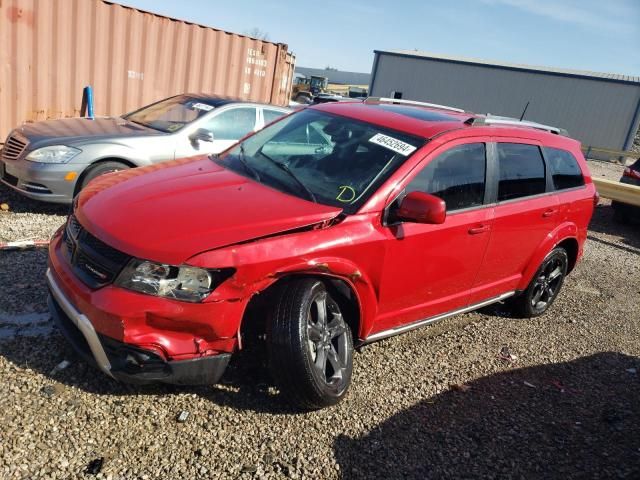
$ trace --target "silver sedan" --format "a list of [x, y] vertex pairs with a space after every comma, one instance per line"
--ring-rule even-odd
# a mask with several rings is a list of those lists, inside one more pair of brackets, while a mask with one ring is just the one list
[[70, 203], [75, 195], [94, 178], [105, 173], [181, 158], [221, 152], [236, 143], [239, 139], [290, 112], [288, 108], [245, 102], [233, 99], [204, 95], [184, 94], [162, 100], [121, 117], [85, 118], [72, 118], [28, 123], [10, 132], [0, 155], [0, 181], [30, 198], [57, 203]]

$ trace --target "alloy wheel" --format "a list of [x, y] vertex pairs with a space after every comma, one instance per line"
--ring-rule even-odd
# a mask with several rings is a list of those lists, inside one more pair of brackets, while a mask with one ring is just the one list
[[543, 310], [551, 303], [558, 291], [564, 274], [564, 265], [561, 259], [557, 257], [552, 257], [544, 265], [535, 281], [531, 298], [531, 306], [537, 310]]
[[324, 291], [318, 293], [312, 300], [308, 314], [307, 327], [307, 340], [309, 352], [315, 373], [326, 385], [339, 388], [344, 382], [348, 365], [349, 345], [347, 335], [347, 326], [336, 302]]

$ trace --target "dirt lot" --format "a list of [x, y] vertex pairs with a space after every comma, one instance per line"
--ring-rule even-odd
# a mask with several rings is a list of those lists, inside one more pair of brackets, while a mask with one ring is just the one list
[[[97, 478], [84, 472], [92, 460], [104, 459], [98, 478], [464, 478], [640, 478], [640, 228], [614, 225], [609, 205], [598, 206], [591, 228], [584, 260], [569, 277], [552, 311], [541, 318], [525, 321], [508, 318], [500, 308], [456, 317], [417, 331], [366, 347], [355, 359], [354, 384], [346, 400], [336, 408], [305, 414], [292, 411], [280, 398], [260, 364], [251, 358], [238, 358], [219, 386], [180, 389], [162, 386], [141, 388], [116, 383], [77, 360], [50, 324], [46, 312], [45, 251], [2, 252], [0, 260], [0, 478]], [[0, 186], [0, 202], [8, 201], [13, 212], [0, 214], [0, 241], [48, 237], [64, 219], [65, 209], [25, 201]], [[184, 424], [175, 420], [182, 410], [191, 413]], [[64, 359], [72, 361], [65, 370], [53, 370]]]

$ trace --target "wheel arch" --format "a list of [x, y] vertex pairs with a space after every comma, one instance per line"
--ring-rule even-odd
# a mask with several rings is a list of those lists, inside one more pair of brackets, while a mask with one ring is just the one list
[[580, 248], [580, 244], [578, 240], [578, 229], [575, 224], [567, 222], [560, 225], [546, 237], [537, 249], [526, 266], [519, 284], [516, 290], [521, 291], [526, 289], [538, 268], [547, 255], [556, 247], [561, 247], [565, 249], [569, 258], [569, 264], [567, 273], [571, 272], [577, 263], [579, 256]]
[[339, 305], [347, 323], [350, 326], [355, 344], [359, 343], [358, 339], [364, 338], [369, 327], [366, 321], [366, 308], [363, 303], [362, 290], [352, 279], [334, 273], [304, 270], [287, 272], [276, 276], [272, 282], [253, 294], [244, 310], [239, 329], [240, 338], [247, 339], [254, 335], [262, 335], [267, 319], [264, 313], [269, 307], [274, 298], [288, 282], [306, 278], [314, 278], [322, 281]]
[[569, 273], [573, 270], [577, 263], [578, 258], [579, 246], [578, 240], [574, 237], [568, 237], [558, 243], [555, 247], [560, 247], [564, 248], [567, 253], [569, 261], [567, 273]]
[[125, 165], [130, 168], [135, 168], [139, 165], [128, 159], [122, 157], [112, 156], [107, 156], [107, 157], [96, 159], [86, 166], [76, 181], [74, 189], [74, 196], [79, 193], [79, 188], [82, 183], [92, 168], [102, 163], [109, 162], [116, 162], [121, 163]]

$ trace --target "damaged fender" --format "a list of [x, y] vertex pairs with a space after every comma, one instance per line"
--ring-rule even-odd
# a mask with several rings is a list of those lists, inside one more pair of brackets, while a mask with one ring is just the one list
[[[384, 238], [374, 229], [363, 227], [367, 223], [347, 218], [341, 223], [300, 232], [290, 233], [202, 253], [188, 259], [188, 264], [204, 268], [242, 267], [233, 276], [214, 291], [204, 302], [240, 302], [243, 313], [251, 298], [274, 284], [281, 279], [293, 275], [312, 275], [337, 279], [344, 282], [352, 291], [359, 313], [359, 338], [365, 338], [372, 328], [377, 309], [378, 293], [374, 287], [378, 282], [384, 251]], [[327, 241], [327, 229], [333, 233], [331, 241]], [[380, 258], [380, 262], [366, 262], [371, 258]], [[363, 269], [360, 265], [368, 265], [370, 269]]]

